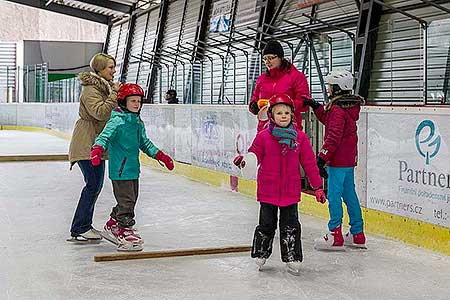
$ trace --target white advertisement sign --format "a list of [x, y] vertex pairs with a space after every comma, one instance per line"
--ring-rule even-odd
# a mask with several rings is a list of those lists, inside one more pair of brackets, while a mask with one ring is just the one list
[[450, 135], [449, 116], [434, 114], [372, 113], [368, 115], [367, 137], [368, 141], [367, 172], [367, 206], [374, 209], [443, 226], [450, 228]]
[[230, 30], [231, 20], [232, 1], [228, 0], [214, 2], [210, 22], [210, 27], [209, 32], [227, 32]]

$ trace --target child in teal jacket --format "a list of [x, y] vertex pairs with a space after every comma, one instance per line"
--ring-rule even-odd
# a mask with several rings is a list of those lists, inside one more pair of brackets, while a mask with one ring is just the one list
[[94, 166], [100, 164], [102, 155], [105, 150], [109, 148], [109, 176], [112, 181], [114, 195], [118, 204], [113, 208], [109, 219], [104, 228], [109, 237], [117, 242], [119, 251], [142, 251], [143, 240], [133, 227], [135, 214], [134, 210], [138, 196], [139, 173], [140, 173], [139, 153], [140, 149], [149, 156], [164, 163], [170, 171], [174, 168], [172, 159], [156, 147], [147, 137], [144, 124], [139, 115], [142, 103], [144, 92], [138, 84], [124, 84], [118, 91], [118, 101], [119, 107], [113, 111], [109, 120], [95, 141], [91, 153], [91, 161]]

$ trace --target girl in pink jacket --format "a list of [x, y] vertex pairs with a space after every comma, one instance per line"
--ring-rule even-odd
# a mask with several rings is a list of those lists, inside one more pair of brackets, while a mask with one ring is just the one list
[[[298, 205], [301, 195], [301, 179], [300, 166], [302, 166], [315, 193], [317, 201], [321, 203], [326, 203], [326, 197], [322, 187], [322, 181], [315, 160], [314, 152], [306, 134], [294, 126], [294, 105], [292, 99], [287, 94], [276, 94], [269, 99], [269, 126], [257, 134], [249, 150], [256, 155], [259, 167], [257, 178], [257, 199], [260, 203], [259, 225], [255, 229], [251, 256], [256, 259], [256, 264], [261, 268], [272, 253], [272, 245], [277, 225], [278, 210], [280, 210], [280, 245], [282, 261], [287, 263], [288, 271], [296, 275], [299, 271], [300, 263], [303, 259], [301, 241], [301, 226], [298, 220]], [[244, 157], [240, 155], [234, 159], [234, 164], [240, 168], [245, 167]]]
[[[301, 113], [309, 109], [303, 105], [303, 97], [310, 98], [310, 93], [307, 80], [304, 74], [296, 69], [294, 65], [284, 58], [284, 52], [283, 48], [277, 40], [272, 40], [268, 42], [263, 50], [263, 58], [267, 71], [258, 77], [249, 105], [249, 111], [256, 116], [262, 107], [258, 107], [258, 100], [266, 100], [261, 102], [263, 107], [268, 99], [275, 94], [287, 94], [292, 100], [294, 110], [295, 120], [299, 129], [302, 130], [302, 118]], [[257, 130], [259, 132], [267, 126], [269, 120], [259, 120]]]

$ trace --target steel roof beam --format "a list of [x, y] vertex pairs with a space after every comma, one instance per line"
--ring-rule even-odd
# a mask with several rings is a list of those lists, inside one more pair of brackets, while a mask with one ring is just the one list
[[77, 1], [96, 6], [109, 9], [115, 11], [120, 12], [126, 14], [130, 14], [132, 11], [132, 6], [130, 6], [120, 3], [114, 1], [100, 0], [77, 0]]
[[108, 16], [84, 10], [79, 9], [64, 5], [60, 5], [56, 3], [50, 3], [47, 7], [46, 1], [38, 0], [5, 0], [7, 1], [28, 6], [32, 7], [46, 10], [83, 19], [95, 22], [104, 24], [108, 24], [109, 18]]
[[443, 11], [447, 13], [450, 13], [450, 9], [447, 8], [436, 3], [432, 2], [428, 0], [421, 0], [421, 1], [430, 5]]

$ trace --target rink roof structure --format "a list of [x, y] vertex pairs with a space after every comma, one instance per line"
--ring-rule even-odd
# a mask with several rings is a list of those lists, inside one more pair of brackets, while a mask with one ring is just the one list
[[135, 12], [148, 8], [153, 5], [158, 5], [161, 0], [116, 0], [112, 1], [108, 0], [7, 0], [7, 1], [55, 12], [104, 24], [110, 24], [124, 18], [128, 17]]

